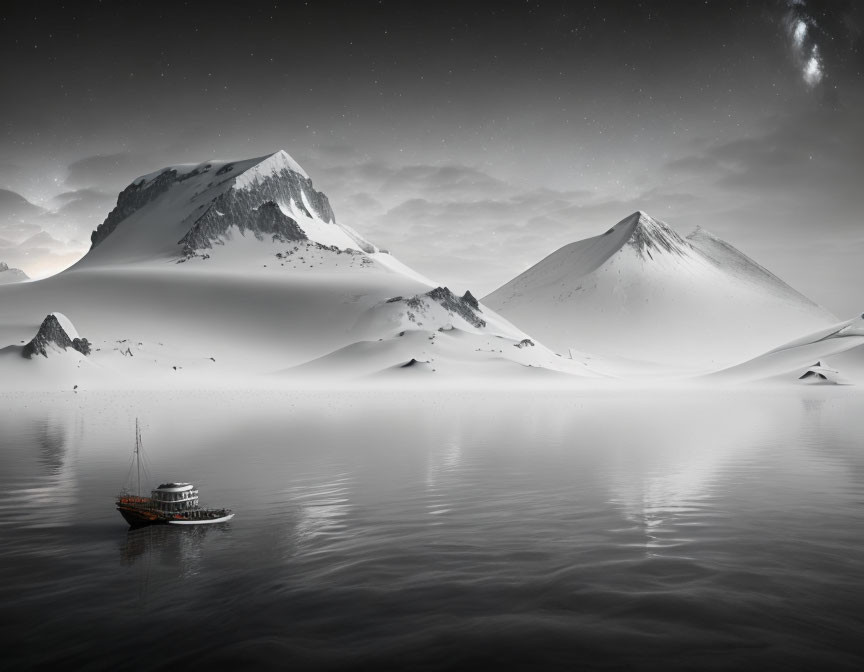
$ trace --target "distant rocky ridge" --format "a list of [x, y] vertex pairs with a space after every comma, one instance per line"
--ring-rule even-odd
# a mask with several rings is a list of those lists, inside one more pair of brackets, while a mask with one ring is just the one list
[[41, 355], [46, 358], [52, 346], [65, 350], [70, 348], [84, 355], [89, 355], [91, 350], [89, 341], [85, 338], [80, 338], [69, 320], [60, 313], [50, 313], [43, 321], [35, 337], [23, 347], [22, 354], [24, 358], [30, 359], [35, 355]]
[[0, 262], [0, 284], [9, 284], [24, 281], [29, 279], [29, 276], [21, 270], [16, 268], [11, 268], [4, 262]]

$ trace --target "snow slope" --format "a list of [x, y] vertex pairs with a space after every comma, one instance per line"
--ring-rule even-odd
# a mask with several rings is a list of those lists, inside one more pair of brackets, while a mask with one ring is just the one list
[[352, 331], [355, 342], [328, 355], [281, 373], [285, 380], [382, 378], [387, 379], [422, 376], [434, 385], [433, 379], [462, 380], [465, 384], [476, 385], [485, 379], [495, 381], [527, 375], [534, 379], [543, 374], [567, 374], [584, 378], [611, 378], [588, 356], [580, 353], [574, 358], [562, 358], [477, 301], [469, 292], [460, 298], [445, 287], [438, 287], [425, 293], [408, 297], [396, 296], [379, 303], [367, 310], [356, 323]]
[[860, 346], [864, 345], [864, 315], [857, 318], [832, 325], [788, 342], [752, 359], [706, 376], [705, 380], [716, 382], [742, 383], [775, 379], [794, 382], [817, 362], [829, 363], [837, 370], [844, 381], [863, 383], [859, 370], [838, 366], [837, 362], [848, 360], [860, 359], [864, 350]]
[[570, 349], [657, 363], [679, 370], [703, 371], [721, 368], [761, 353], [796, 336], [835, 323], [837, 319], [728, 244], [699, 229], [686, 240], [662, 222], [637, 211], [603, 234], [559, 249], [483, 299], [487, 305], [558, 352], [565, 353]]

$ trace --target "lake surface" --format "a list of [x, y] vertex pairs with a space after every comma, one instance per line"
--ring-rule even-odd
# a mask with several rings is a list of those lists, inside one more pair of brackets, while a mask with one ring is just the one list
[[[730, 669], [863, 669], [864, 653], [864, 395], [850, 388], [798, 387], [780, 392], [429, 393], [263, 393], [0, 395], [0, 623], [3, 668], [156, 669], [181, 665], [309, 669]], [[129, 472], [136, 416], [140, 417], [150, 482], [191, 479], [201, 490], [202, 503], [234, 508], [237, 517], [225, 525], [190, 528], [167, 526], [130, 531], [112, 505]]]

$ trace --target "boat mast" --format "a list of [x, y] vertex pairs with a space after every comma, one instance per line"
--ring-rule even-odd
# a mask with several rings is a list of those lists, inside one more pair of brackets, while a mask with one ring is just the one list
[[135, 451], [136, 455], [137, 475], [137, 494], [140, 498], [140, 431], [138, 419], [136, 417], [136, 446]]

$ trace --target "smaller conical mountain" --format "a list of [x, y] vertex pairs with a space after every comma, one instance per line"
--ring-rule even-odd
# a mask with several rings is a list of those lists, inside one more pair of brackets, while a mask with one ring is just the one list
[[739, 362], [796, 337], [836, 322], [836, 318], [729, 244], [700, 229], [685, 240], [668, 225], [639, 211], [624, 219], [603, 234], [564, 246], [484, 298], [482, 302], [562, 355], [570, 349], [655, 363], [682, 369], [710, 369]]

